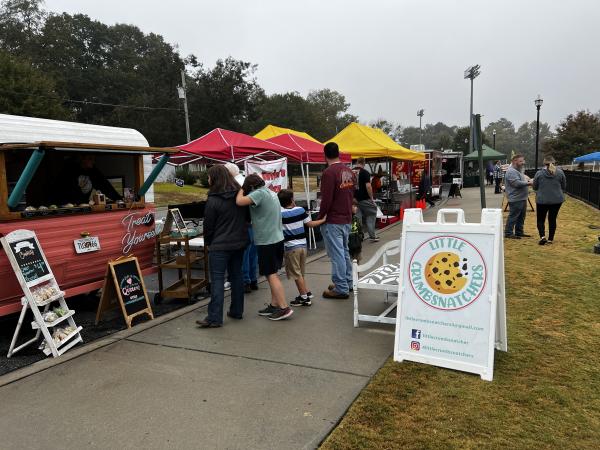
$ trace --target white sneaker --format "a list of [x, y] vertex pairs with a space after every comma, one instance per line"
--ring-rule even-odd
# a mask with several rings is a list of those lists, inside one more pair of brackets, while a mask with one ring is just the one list
[[224, 290], [230, 290], [231, 288], [231, 283], [227, 281], [227, 282], [224, 283]]

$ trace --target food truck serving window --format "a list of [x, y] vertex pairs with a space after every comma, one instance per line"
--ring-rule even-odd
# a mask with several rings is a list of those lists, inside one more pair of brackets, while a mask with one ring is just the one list
[[[174, 149], [166, 149], [137, 147], [105, 148], [101, 145], [94, 148], [79, 147], [77, 143], [71, 147], [58, 149], [41, 145], [7, 144], [0, 147], [0, 220], [27, 218], [110, 210], [114, 209], [144, 207], [144, 194]], [[145, 153], [163, 153], [167, 154], [163, 158], [162, 164], [157, 164], [145, 183], [143, 157]]]

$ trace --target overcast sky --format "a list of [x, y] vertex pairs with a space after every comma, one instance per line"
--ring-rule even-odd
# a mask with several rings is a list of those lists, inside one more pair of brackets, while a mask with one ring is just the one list
[[417, 109], [425, 108], [424, 123], [467, 124], [469, 111], [469, 82], [462, 77], [465, 67], [481, 64], [481, 76], [475, 80], [475, 113], [482, 113], [484, 124], [505, 116], [518, 126], [525, 120], [535, 120], [534, 98], [540, 93], [544, 101], [540, 117], [553, 127], [568, 114], [584, 108], [596, 113], [600, 108], [600, 69], [598, 24], [600, 20], [600, 0], [590, 0], [242, 0], [186, 1], [182, 0], [46, 0], [46, 9], [57, 12], [82, 13], [108, 24], [132, 23], [144, 31], [161, 34], [169, 42], [178, 45], [183, 56], [193, 52], [206, 66], [212, 66], [217, 59], [229, 56], [258, 64], [257, 78], [268, 94], [298, 90], [303, 96], [313, 89], [330, 88], [343, 93], [351, 105], [351, 111], [363, 121], [385, 118], [405, 126], [418, 125]]

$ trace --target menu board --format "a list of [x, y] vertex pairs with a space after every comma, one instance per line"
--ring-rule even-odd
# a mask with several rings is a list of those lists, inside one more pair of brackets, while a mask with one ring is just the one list
[[40, 251], [36, 238], [33, 236], [21, 240], [9, 243], [9, 246], [16, 262], [27, 284], [50, 274], [49, 269], [45, 260]]
[[174, 208], [169, 210], [173, 218], [173, 220], [176, 226], [181, 233], [185, 232], [186, 228], [186, 225], [184, 220], [179, 209], [178, 208]]
[[146, 314], [152, 319], [154, 318], [141, 272], [138, 261], [136, 257], [129, 257], [109, 262], [107, 269], [101, 297], [96, 317], [96, 324], [98, 324], [103, 313], [112, 307], [115, 297], [120, 305], [125, 320], [128, 327], [130, 327], [134, 318], [142, 314]]

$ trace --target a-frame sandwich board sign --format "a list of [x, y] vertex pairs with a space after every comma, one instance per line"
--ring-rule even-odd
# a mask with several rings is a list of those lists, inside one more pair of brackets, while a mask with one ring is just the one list
[[[502, 211], [498, 209], [482, 209], [481, 223], [466, 223], [462, 209], [445, 209], [438, 211], [437, 222], [424, 222], [421, 209], [410, 209], [405, 211], [401, 242], [401, 257], [394, 357], [395, 361], [412, 361], [479, 374], [482, 379], [491, 381], [493, 377], [494, 349], [507, 351], [506, 317]], [[455, 215], [456, 221], [447, 220]]]
[[[16, 352], [39, 340], [42, 335], [45, 342], [40, 347], [47, 356], [51, 354], [55, 357], [59, 356], [83, 340], [80, 333], [83, 327], [77, 327], [73, 318], [75, 311], [69, 309], [64, 298], [64, 293], [60, 289], [35, 233], [28, 230], [15, 230], [0, 239], [2, 245], [24, 294], [21, 300], [22, 308], [16, 329], [10, 345], [7, 357], [11, 357]], [[26, 313], [29, 308], [33, 312], [34, 320], [31, 324], [32, 328], [37, 330], [34, 338], [20, 345], [16, 346]], [[59, 303], [63, 315], [50, 322], [44, 321], [44, 316], [54, 302]], [[62, 337], [59, 341], [55, 341], [50, 330], [67, 324], [70, 332]]]

